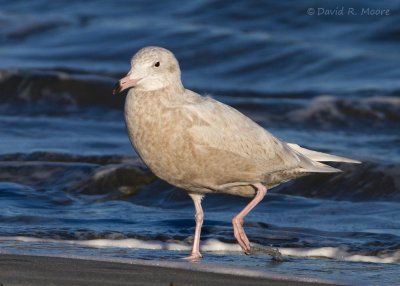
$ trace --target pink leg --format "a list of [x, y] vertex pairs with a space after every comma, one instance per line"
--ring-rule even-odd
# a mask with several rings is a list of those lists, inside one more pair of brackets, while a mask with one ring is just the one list
[[250, 243], [247, 237], [243, 228], [244, 219], [247, 214], [263, 199], [267, 192], [267, 188], [260, 183], [254, 184], [257, 189], [255, 197], [252, 200], [240, 213], [233, 218], [232, 222], [234, 230], [234, 235], [245, 254], [250, 254]]
[[201, 230], [203, 222], [204, 214], [202, 209], [201, 202], [203, 195], [197, 194], [189, 194], [193, 201], [195, 206], [196, 213], [195, 215], [196, 225], [194, 238], [192, 251], [191, 255], [185, 258], [183, 258], [192, 261], [199, 261], [202, 256], [200, 252], [200, 238]]

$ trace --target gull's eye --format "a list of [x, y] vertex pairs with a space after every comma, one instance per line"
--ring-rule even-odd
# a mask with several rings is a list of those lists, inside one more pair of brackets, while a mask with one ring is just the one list
[[160, 66], [160, 62], [156, 62], [154, 65], [155, 67], [159, 67]]

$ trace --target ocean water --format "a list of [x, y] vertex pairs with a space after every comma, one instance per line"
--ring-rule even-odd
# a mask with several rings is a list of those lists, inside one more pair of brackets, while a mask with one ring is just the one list
[[[194, 208], [186, 193], [157, 179], [138, 159], [128, 140], [123, 119], [124, 96], [112, 96], [111, 89], [116, 80], [128, 71], [130, 58], [140, 47], [157, 45], [172, 49], [180, 62], [185, 86], [200, 93], [210, 95], [235, 107], [284, 140], [325, 152], [347, 156], [363, 161], [363, 165], [335, 164], [346, 172], [333, 175], [313, 175], [290, 182], [271, 190], [266, 198], [247, 218], [245, 228], [255, 250], [248, 256], [242, 254], [233, 236], [231, 218], [247, 204], [248, 199], [223, 195], [209, 195], [204, 199], [205, 220], [202, 233], [203, 260], [199, 265], [219, 265], [260, 271], [269, 273], [373, 285], [400, 285], [400, 83], [400, 4], [396, 1], [348, 1], [344, 2], [286, 1], [84, 1], [35, 1], [0, 1], [0, 253], [19, 253], [136, 259], [178, 261], [190, 251], [194, 230]], [[334, 10], [354, 8], [358, 15], [318, 15], [319, 8]], [[389, 10], [389, 15], [361, 15], [362, 9]], [[274, 262], [269, 254], [271, 249], [279, 249], [285, 262]], [[314, 15], [308, 15], [310, 7], [316, 10]]]

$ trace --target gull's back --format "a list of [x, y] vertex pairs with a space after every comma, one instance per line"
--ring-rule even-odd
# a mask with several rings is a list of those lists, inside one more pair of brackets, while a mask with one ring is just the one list
[[[189, 90], [184, 90], [183, 94], [175, 94], [165, 90], [163, 96], [158, 96], [154, 94], [142, 96], [142, 102], [137, 105], [147, 118], [147, 127], [151, 126], [151, 130], [147, 129], [145, 133], [149, 135], [152, 141], [145, 144], [135, 143], [140, 146], [142, 158], [151, 169], [159, 176], [170, 183], [194, 192], [222, 192], [245, 196], [252, 196], [255, 190], [249, 185], [260, 181], [271, 187], [283, 182], [303, 175], [309, 172], [334, 172], [338, 170], [312, 161], [294, 150], [244, 115], [233, 108], [211, 98], [201, 96]], [[144, 136], [136, 136], [133, 141], [142, 140]]]

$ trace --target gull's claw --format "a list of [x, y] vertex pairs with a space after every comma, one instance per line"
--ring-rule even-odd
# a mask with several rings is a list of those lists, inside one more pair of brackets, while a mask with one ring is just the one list
[[250, 254], [250, 252], [251, 248], [250, 243], [244, 230], [242, 224], [243, 226], [243, 221], [242, 221], [236, 217], [232, 220], [234, 231], [234, 235], [245, 254]]
[[202, 256], [200, 252], [196, 252], [198, 253], [193, 253], [189, 256], [182, 258], [182, 259], [192, 262], [199, 262], [201, 260]]

